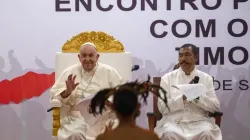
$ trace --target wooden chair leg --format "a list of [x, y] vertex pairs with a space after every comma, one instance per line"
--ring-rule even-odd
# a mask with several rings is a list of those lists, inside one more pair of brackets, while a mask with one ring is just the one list
[[217, 116], [219, 117], [215, 117], [215, 122], [220, 128], [221, 120], [221, 116]]
[[149, 129], [150, 131], [154, 131], [156, 120], [155, 114], [150, 112], [151, 113], [147, 113], [148, 121]]
[[52, 136], [57, 137], [58, 131], [60, 127], [60, 108], [59, 107], [55, 107], [54, 109], [53, 107], [53, 125]]

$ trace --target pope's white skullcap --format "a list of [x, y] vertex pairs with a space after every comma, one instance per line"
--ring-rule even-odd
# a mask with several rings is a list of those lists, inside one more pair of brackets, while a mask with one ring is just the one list
[[82, 43], [81, 47], [90, 46], [94, 47], [95, 49], [96, 47], [93, 43], [89, 42], [87, 42], [83, 44]]

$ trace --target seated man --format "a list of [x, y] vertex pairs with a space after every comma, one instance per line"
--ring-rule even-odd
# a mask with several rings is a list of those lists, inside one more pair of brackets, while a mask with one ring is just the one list
[[[159, 136], [162, 140], [222, 140], [221, 130], [220, 129], [211, 118], [207, 117], [209, 112], [213, 113], [214, 112], [219, 111], [219, 102], [214, 89], [213, 82], [213, 78], [208, 74], [198, 70], [194, 67], [198, 59], [197, 47], [191, 44], [185, 44], [180, 48], [179, 55], [179, 60], [180, 68], [173, 71], [164, 75], [161, 79], [161, 86], [167, 91], [168, 103], [168, 107], [160, 100], [158, 100], [158, 108], [163, 117], [157, 124], [155, 128], [155, 131]], [[189, 84], [195, 76], [199, 76], [199, 83], [203, 84], [208, 91], [193, 101], [187, 101], [185, 96], [177, 89], [170, 86], [174, 85], [185, 84]]]
[[[63, 104], [61, 114], [61, 126], [58, 132], [58, 140], [84, 140], [95, 139], [96, 136], [101, 133], [105, 126], [105, 123], [109, 120], [100, 119], [94, 125], [88, 123], [93, 121], [95, 117], [85, 117], [90, 115], [81, 112], [82, 106], [79, 105], [83, 99], [97, 93], [100, 89], [112, 87], [119, 85], [122, 81], [121, 77], [115, 69], [107, 65], [97, 62], [99, 57], [97, 50], [95, 45], [91, 43], [84, 43], [80, 48], [80, 52], [78, 56], [80, 63], [72, 66], [64, 70], [51, 89], [51, 99], [57, 99], [61, 100]], [[104, 125], [95, 125], [100, 123]], [[85, 107], [87, 108], [87, 104]]]

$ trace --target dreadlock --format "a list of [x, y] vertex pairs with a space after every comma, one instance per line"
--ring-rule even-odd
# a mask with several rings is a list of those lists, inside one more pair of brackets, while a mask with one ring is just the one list
[[[103, 111], [105, 107], [105, 103], [111, 95], [114, 95], [113, 104], [114, 109], [118, 112], [124, 117], [128, 116], [132, 114], [135, 108], [138, 103], [138, 96], [141, 95], [141, 99], [142, 99], [144, 104], [147, 104], [147, 98], [149, 95], [149, 93], [154, 93], [152, 94], [158, 97], [165, 102], [165, 103], [167, 107], [167, 104], [166, 91], [162, 88], [160, 86], [151, 84], [150, 80], [150, 76], [148, 76], [148, 80], [146, 81], [141, 83], [137, 81], [126, 83], [122, 85], [120, 85], [114, 88], [109, 88], [101, 90], [95, 95], [91, 101], [90, 105], [90, 109], [89, 112], [93, 114], [95, 116], [98, 114], [102, 114]], [[160, 90], [164, 93], [164, 97], [161, 97], [159, 93], [159, 89]]]

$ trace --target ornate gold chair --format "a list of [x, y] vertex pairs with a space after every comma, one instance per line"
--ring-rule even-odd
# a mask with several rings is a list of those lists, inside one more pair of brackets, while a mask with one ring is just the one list
[[[83, 32], [73, 37], [64, 44], [61, 51], [64, 53], [79, 53], [80, 46], [85, 43], [88, 42], [90, 42], [96, 45], [98, 52], [105, 53], [124, 52], [124, 48], [121, 42], [117, 40], [112, 36], [104, 32], [98, 31], [90, 31], [88, 32]], [[61, 101], [57, 99], [53, 99], [51, 102], [51, 107], [53, 107], [46, 112], [53, 111], [53, 125], [52, 135], [53, 139], [57, 139], [57, 137], [58, 131], [61, 126], [60, 122], [60, 118], [61, 114], [60, 109], [62, 106], [62, 105]], [[132, 57], [131, 59], [131, 64], [132, 62]]]
[[[162, 118], [162, 114], [159, 112], [157, 104], [158, 100], [158, 98], [154, 96], [153, 97], [153, 112], [148, 112], [147, 114], [148, 120], [149, 130], [154, 131], [155, 125], [156, 127], [156, 122]], [[209, 117], [214, 117], [215, 119], [215, 123], [220, 127], [221, 120], [221, 116], [224, 114], [221, 112], [215, 112], [213, 113], [209, 113]], [[160, 85], [161, 77], [153, 77], [153, 84], [158, 85]]]
[[89, 31], [91, 32], [84, 32], [79, 34], [75, 36], [70, 40], [69, 40], [64, 44], [62, 48], [62, 52], [69, 53], [74, 53], [74, 52], [78, 53], [81, 45], [87, 42], [91, 42], [95, 44], [97, 47], [98, 52], [124, 52], [124, 48], [121, 42], [117, 40], [112, 36], [104, 32], [98, 31], [100, 32], [93, 31]]

